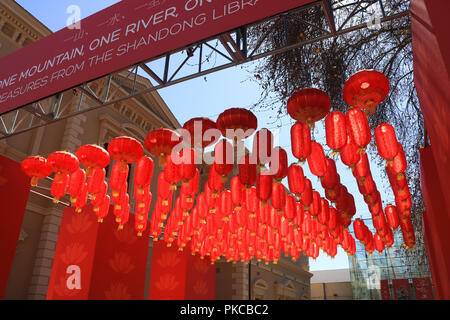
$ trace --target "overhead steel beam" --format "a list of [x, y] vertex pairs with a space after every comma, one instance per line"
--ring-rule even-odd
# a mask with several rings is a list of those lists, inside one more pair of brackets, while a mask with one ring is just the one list
[[[322, 0], [269, 18], [208, 39], [203, 40], [165, 54], [159, 57], [132, 65], [121, 71], [129, 73], [122, 78], [118, 78], [119, 70], [94, 81], [105, 81], [106, 85], [105, 91], [102, 97], [96, 95], [87, 83], [67, 91], [73, 93], [78, 101], [76, 108], [61, 107], [62, 93], [56, 96], [47, 111], [43, 106], [44, 102], [48, 104], [49, 98], [41, 100], [20, 109], [26, 112], [9, 113], [0, 116], [0, 140], [48, 125], [54, 122], [72, 117], [103, 107], [133, 99], [157, 90], [245, 63], [281, 53], [328, 39], [366, 28], [368, 24], [362, 24], [344, 27], [349, 20], [343, 17], [344, 23], [337, 31], [335, 24], [334, 14], [329, 1]], [[291, 14], [296, 14], [314, 6], [322, 8], [326, 19], [330, 27], [330, 32], [319, 27], [320, 34], [314, 38], [293, 43], [287, 43], [278, 48], [263, 45], [267, 38], [286, 17]], [[247, 43], [247, 29], [269, 22], [273, 24], [268, 31], [251, 44]], [[148, 75], [157, 82], [155, 86], [139, 90], [136, 85], [137, 77], [139, 70]], [[198, 51], [198, 69], [190, 70], [186, 75], [177, 77], [190, 59], [194, 59]], [[224, 58], [219, 64], [206, 67], [204, 61], [208, 55], [207, 50]], [[165, 59], [163, 74], [159, 75], [147, 65], [157, 59]], [[381, 18], [380, 23], [391, 21], [403, 18], [411, 13], [407, 11]], [[182, 60], [170, 58], [184, 51], [188, 54]], [[125, 81], [132, 82], [131, 91], [126, 89], [123, 85]], [[31, 116], [28, 126], [21, 117], [30, 117]], [[85, 98], [92, 100], [92, 104], [86, 103]], [[220, 43], [221, 47], [212, 45], [213, 42]], [[115, 88], [111, 93], [111, 84], [114, 84]], [[171, 75], [170, 70], [175, 70]], [[120, 92], [120, 97], [115, 95]], [[231, 35], [235, 34], [235, 40]], [[130, 79], [131, 75], [135, 77]]]

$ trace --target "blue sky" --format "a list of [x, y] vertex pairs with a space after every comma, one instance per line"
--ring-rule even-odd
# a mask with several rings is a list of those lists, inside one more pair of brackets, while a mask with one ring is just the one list
[[[232, 68], [209, 75], [204, 79], [203, 77], [160, 90], [159, 92], [181, 124], [194, 117], [205, 116], [216, 120], [217, 116], [226, 109], [232, 107], [248, 107], [257, 102], [260, 96], [261, 90], [255, 82], [251, 80], [252, 74], [247, 70], [251, 70], [252, 65]], [[66, 26], [69, 15], [66, 11], [70, 5], [78, 5], [81, 9], [81, 17], [84, 18], [120, 1], [120, 0], [15, 0], [54, 32]], [[351, 171], [338, 160], [337, 167], [343, 183], [355, 197], [358, 212], [356, 216], [367, 218], [370, 214], [359, 192]], [[311, 270], [322, 270], [348, 268], [348, 259], [346, 254], [341, 248], [334, 260], [322, 253], [317, 261], [310, 261]], [[286, 117], [281, 121], [285, 125], [279, 129], [279, 145], [286, 149], [290, 156], [290, 162], [295, 162], [290, 150], [290, 118]], [[276, 114], [272, 112], [257, 112], [260, 127], [272, 128], [276, 127], [270, 117]], [[305, 173], [313, 183], [314, 188], [324, 196], [323, 190], [317, 178], [310, 173], [307, 165], [304, 165]], [[318, 142], [325, 146], [325, 136], [322, 122], [316, 127], [314, 136]], [[384, 192], [386, 185], [376, 179], [377, 185], [384, 200], [393, 200], [393, 195]], [[379, 168], [372, 164], [372, 172], [374, 177], [380, 177]], [[155, 65], [156, 69], [163, 67]]]

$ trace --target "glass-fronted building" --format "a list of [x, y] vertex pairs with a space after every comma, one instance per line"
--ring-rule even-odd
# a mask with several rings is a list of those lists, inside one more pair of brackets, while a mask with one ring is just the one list
[[[403, 241], [402, 232], [399, 230], [394, 233], [395, 239], [395, 243], [392, 248], [384, 250], [380, 255], [376, 250], [371, 256], [366, 252], [364, 246], [355, 237], [356, 243], [356, 253], [353, 257], [349, 257], [350, 273], [354, 300], [371, 300], [394, 299], [419, 299], [426, 295], [423, 289], [416, 284], [425, 281], [431, 288], [431, 275], [429, 269], [428, 261], [423, 261], [419, 262], [413, 255], [406, 255], [406, 248], [402, 248]], [[399, 292], [396, 284], [400, 281], [409, 284], [409, 290]], [[374, 234], [375, 232], [371, 219], [364, 219], [365, 223]], [[349, 229], [354, 237], [353, 224]]]

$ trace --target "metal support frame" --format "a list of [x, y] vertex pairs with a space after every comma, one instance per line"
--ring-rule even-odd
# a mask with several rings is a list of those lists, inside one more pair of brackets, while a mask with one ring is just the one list
[[[151, 59], [141, 62], [119, 71], [115, 71], [91, 82], [105, 81], [104, 95], [99, 98], [87, 82], [79, 86], [35, 102], [0, 116], [0, 140], [16, 135], [100, 108], [133, 99], [157, 90], [232, 67], [291, 50], [362, 29], [367, 28], [367, 23], [348, 26], [350, 18], [340, 17], [344, 22], [340, 25], [336, 25], [336, 15], [333, 11], [331, 0], [320, 0], [315, 2], [263, 20], [250, 25], [242, 26], [234, 30], [215, 36]], [[311, 39], [294, 43], [284, 43], [282, 47], [273, 49], [263, 45], [267, 38], [275, 29], [277, 24], [282, 23], [286, 24], [288, 16], [307, 10], [313, 7], [321, 8], [329, 31], [303, 20], [299, 22], [315, 28], [320, 34]], [[260, 35], [259, 39], [249, 43], [247, 36], [249, 29], [259, 25], [272, 23], [272, 27], [265, 33]], [[410, 14], [409, 10], [387, 16], [384, 11], [383, 0], [379, 0], [377, 5], [380, 5], [385, 16], [380, 18], [382, 23], [402, 18]], [[150, 77], [154, 82], [154, 86], [139, 90], [136, 85], [137, 77], [140, 73]], [[68, 106], [62, 106], [63, 96], [73, 94], [78, 100], [75, 109]], [[163, 60], [164, 65], [163, 74], [159, 75], [149, 64]], [[124, 87], [119, 81], [132, 81], [132, 86], [131, 90]], [[217, 61], [211, 66], [209, 59], [214, 54], [222, 61]], [[199, 67], [186, 71], [186, 66], [191, 61]], [[122, 77], [128, 71], [125, 79], [117, 79], [117, 74], [121, 72]], [[185, 75], [179, 75], [183, 69]]]

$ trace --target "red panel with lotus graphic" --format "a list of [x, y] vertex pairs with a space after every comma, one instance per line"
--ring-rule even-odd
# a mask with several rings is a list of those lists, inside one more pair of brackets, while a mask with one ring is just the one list
[[150, 300], [185, 300], [186, 277], [186, 273], [188, 257], [186, 250], [181, 252], [175, 247], [170, 247], [170, 249], [164, 241], [154, 243], [152, 261], [149, 295]]
[[122, 230], [118, 230], [113, 213], [113, 207], [111, 206], [110, 212], [104, 222], [100, 227], [97, 241], [97, 245], [92, 275], [92, 282], [89, 297], [90, 300], [143, 300], [145, 293], [145, 285], [147, 261], [149, 244], [149, 229], [139, 238], [134, 228], [134, 214], [130, 215], [129, 223], [126, 224]]
[[76, 213], [74, 208], [67, 208], [64, 210], [57, 243], [47, 295], [47, 300], [88, 300], [91, 281], [92, 269], [94, 258], [99, 225], [91, 204], [85, 207], [81, 213]]
[[22, 172], [20, 163], [0, 155], [0, 247], [1, 256], [0, 261], [0, 299], [2, 299], [6, 288], [18, 241], [27, 202], [30, 190], [30, 179]]
[[201, 259], [199, 255], [192, 256], [194, 255], [189, 254], [187, 261], [187, 271], [185, 297], [186, 300], [215, 300], [216, 269], [215, 265], [211, 264], [210, 260], [206, 259]]

